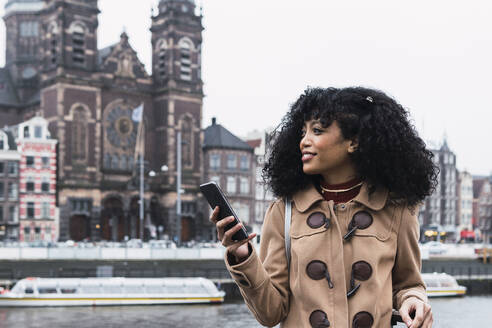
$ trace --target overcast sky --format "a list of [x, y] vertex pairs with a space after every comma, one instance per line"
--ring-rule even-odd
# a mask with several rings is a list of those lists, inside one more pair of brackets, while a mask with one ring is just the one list
[[[492, 2], [487, 0], [432, 0], [397, 1], [393, 0], [350, 1], [346, 0], [247, 0], [203, 0], [204, 21], [202, 75], [205, 85], [203, 127], [209, 125], [212, 116], [216, 116], [219, 123], [240, 137], [253, 130], [277, 125], [289, 106], [307, 86], [347, 86], [358, 85], [378, 88], [393, 96], [408, 109], [421, 136], [431, 145], [440, 146], [445, 135], [451, 149], [457, 154], [457, 168], [476, 174], [490, 174], [492, 170], [492, 91]], [[150, 11], [158, 0], [99, 0], [100, 11], [98, 39], [100, 49], [117, 41], [124, 27], [132, 45], [149, 71], [151, 58], [150, 37]], [[5, 28], [0, 24], [0, 66], [4, 66], [5, 48]], [[0, 0], [2, 17], [6, 0]]]

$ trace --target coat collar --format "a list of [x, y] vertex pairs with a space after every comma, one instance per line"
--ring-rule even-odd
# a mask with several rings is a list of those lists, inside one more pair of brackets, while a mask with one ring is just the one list
[[[376, 211], [380, 210], [385, 206], [388, 196], [388, 189], [381, 187], [377, 187], [375, 191], [371, 194], [369, 194], [369, 187], [366, 182], [364, 182], [359, 193], [353, 200], [371, 209]], [[322, 195], [318, 191], [315, 186], [311, 183], [304, 189], [295, 193], [292, 198], [294, 202], [296, 207], [300, 212], [304, 212], [312, 206], [316, 202], [324, 199]]]

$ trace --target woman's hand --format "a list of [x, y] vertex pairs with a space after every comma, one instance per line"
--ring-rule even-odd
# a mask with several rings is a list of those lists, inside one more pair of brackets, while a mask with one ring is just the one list
[[[427, 328], [432, 328], [433, 318], [431, 307], [428, 303], [426, 303], [415, 297], [409, 297], [404, 301], [399, 310], [401, 316], [407, 327], [412, 328], [420, 328], [418, 327]], [[415, 312], [415, 316], [413, 320], [411, 318], [409, 313]]]
[[218, 221], [219, 206], [216, 206], [209, 220], [216, 225], [218, 240], [221, 240], [223, 246], [225, 246], [231, 255], [235, 256], [237, 263], [241, 262], [249, 256], [249, 249], [247, 243], [255, 237], [257, 233], [253, 233], [248, 236], [248, 238], [241, 241], [233, 241], [232, 238], [233, 235], [242, 228], [242, 223], [240, 222], [233, 227], [227, 231], [224, 231], [226, 226], [234, 221], [234, 217], [230, 216]]

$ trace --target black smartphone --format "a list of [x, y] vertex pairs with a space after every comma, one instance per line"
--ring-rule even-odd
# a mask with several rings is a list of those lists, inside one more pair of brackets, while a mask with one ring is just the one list
[[[239, 223], [238, 217], [232, 208], [227, 199], [225, 195], [220, 188], [217, 183], [212, 181], [200, 185], [200, 190], [207, 200], [213, 211], [216, 206], [219, 206], [218, 220], [224, 219], [225, 217], [232, 216], [236, 219], [225, 227], [225, 231], [230, 229]], [[235, 233], [232, 237], [233, 240], [238, 241], [246, 239], [248, 236], [247, 230], [243, 226], [240, 230]]]

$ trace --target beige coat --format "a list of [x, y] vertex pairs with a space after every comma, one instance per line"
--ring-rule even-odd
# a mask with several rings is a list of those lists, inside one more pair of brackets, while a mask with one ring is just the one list
[[[364, 183], [358, 196], [349, 203], [334, 205], [333, 201], [325, 201], [314, 186], [294, 195], [292, 210], [290, 270], [288, 274], [284, 240], [284, 202], [279, 200], [271, 204], [266, 214], [262, 230], [259, 257], [253, 247], [252, 254], [240, 264], [230, 265], [227, 253], [225, 257], [227, 267], [239, 287], [248, 307], [261, 324], [271, 327], [282, 321], [282, 327], [333, 327], [337, 328], [360, 327], [390, 327], [392, 308], [399, 309], [403, 301], [412, 295], [426, 302], [425, 286], [420, 275], [421, 263], [418, 245], [419, 231], [418, 218], [406, 206], [396, 205], [388, 200], [388, 191], [379, 188], [369, 196], [367, 185]], [[372, 216], [372, 223], [364, 229], [356, 229], [351, 238], [344, 240], [352, 218], [362, 210]], [[314, 275], [317, 268], [324, 267], [323, 262], [331, 279]], [[359, 288], [348, 298], [347, 292], [360, 284]], [[320, 225], [320, 218], [329, 223]], [[354, 270], [355, 278], [350, 282]]]

